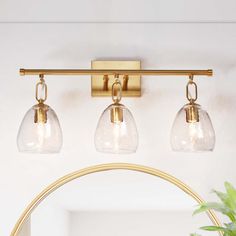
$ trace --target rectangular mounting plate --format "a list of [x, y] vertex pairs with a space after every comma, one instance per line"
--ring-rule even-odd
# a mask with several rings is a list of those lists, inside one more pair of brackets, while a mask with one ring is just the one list
[[[91, 68], [100, 70], [99, 69], [130, 70], [137, 70], [141, 69], [141, 61], [96, 61], [96, 60], [91, 62]], [[113, 84], [115, 80], [114, 75], [109, 75], [108, 85], [108, 89], [104, 91], [104, 79], [103, 81], [104, 76], [102, 75], [92, 75], [91, 80], [91, 96], [96, 97], [111, 96], [111, 92], [112, 84]], [[140, 97], [141, 95], [141, 76], [129, 76], [127, 89], [126, 91], [122, 91], [122, 96], [127, 97]], [[120, 80], [123, 85], [123, 75], [120, 75]]]

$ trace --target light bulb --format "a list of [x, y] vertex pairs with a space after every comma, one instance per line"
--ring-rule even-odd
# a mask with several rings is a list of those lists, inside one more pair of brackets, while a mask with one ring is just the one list
[[208, 114], [205, 110], [201, 109], [201, 105], [195, 104], [187, 104], [183, 107], [180, 110], [177, 114], [171, 130], [171, 146], [174, 151], [199, 152], [208, 151], [213, 151], [215, 144], [215, 134], [210, 118]]
[[[121, 122], [117, 122], [112, 124], [112, 130], [113, 134], [112, 136], [113, 140], [112, 141], [114, 144], [114, 151], [115, 153], [119, 153], [119, 148], [122, 137], [125, 134], [123, 126]], [[123, 129], [123, 133], [122, 131]]]
[[127, 154], [136, 152], [138, 144], [138, 134], [135, 122], [133, 117], [130, 111], [123, 105], [118, 103], [114, 103], [106, 108], [102, 114], [100, 118], [96, 129], [95, 136], [95, 146], [97, 151], [107, 153], [112, 153], [119, 154], [117, 153]]
[[59, 152], [62, 146], [62, 133], [60, 125], [56, 114], [48, 105], [41, 103], [33, 106], [26, 114], [22, 122], [18, 133], [17, 140], [18, 149], [20, 152], [39, 153], [55, 153]]

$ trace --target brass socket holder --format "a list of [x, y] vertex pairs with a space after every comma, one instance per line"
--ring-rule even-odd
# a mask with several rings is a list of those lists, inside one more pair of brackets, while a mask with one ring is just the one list
[[199, 122], [199, 109], [197, 104], [193, 103], [189, 103], [185, 109], [186, 115], [186, 122], [188, 123], [192, 123]]

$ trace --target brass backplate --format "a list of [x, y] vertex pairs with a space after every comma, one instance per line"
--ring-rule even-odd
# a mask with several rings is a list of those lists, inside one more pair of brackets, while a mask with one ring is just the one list
[[[100, 70], [98, 69], [127, 70], [134, 70], [141, 69], [141, 61], [98, 61], [96, 60], [91, 62], [91, 68]], [[111, 96], [111, 92], [112, 84], [113, 84], [115, 80], [114, 75], [109, 75], [108, 85], [107, 89], [104, 89], [104, 76], [100, 75], [92, 75], [91, 80], [91, 96], [96, 97]], [[122, 90], [122, 96], [127, 97], [140, 97], [141, 95], [141, 76], [129, 76], [127, 89], [126, 91]], [[123, 79], [124, 81], [123, 75], [118, 76], [123, 86]]]

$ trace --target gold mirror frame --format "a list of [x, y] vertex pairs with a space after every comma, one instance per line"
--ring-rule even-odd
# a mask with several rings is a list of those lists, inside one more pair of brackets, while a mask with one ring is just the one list
[[[157, 169], [141, 165], [125, 163], [109, 163], [105, 164], [97, 165], [82, 169], [71, 173], [61, 178], [54, 182], [46, 188], [32, 201], [21, 215], [11, 233], [11, 236], [17, 236], [21, 229], [24, 224], [33, 211], [45, 198], [57, 189], [62, 186], [71, 181], [79, 178], [83, 176], [98, 172], [113, 170], [119, 170], [117, 169], [135, 171], [144, 173], [158, 177], [176, 186], [197, 201], [197, 203], [204, 203], [204, 200], [196, 193], [189, 187], [181, 181], [174, 177], [164, 172]], [[219, 226], [221, 225], [220, 221], [212, 210], [208, 210], [207, 213], [208, 216], [214, 225]]]

